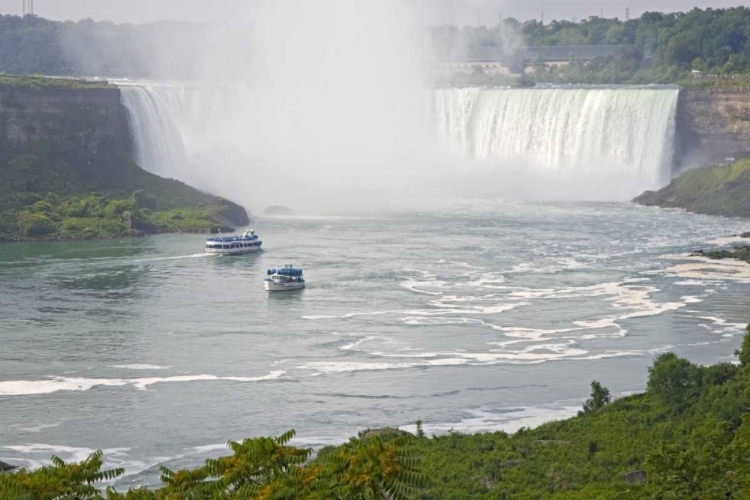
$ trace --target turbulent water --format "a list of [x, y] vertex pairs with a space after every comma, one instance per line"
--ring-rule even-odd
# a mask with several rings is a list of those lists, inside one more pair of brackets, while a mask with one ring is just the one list
[[[269, 183], [268, 171], [277, 171], [281, 165], [269, 164], [269, 157], [294, 166], [278, 177], [304, 176], [311, 168], [293, 165], [314, 163], [319, 176], [342, 180], [345, 175], [365, 176], [374, 166], [360, 163], [384, 148], [425, 151], [415, 155], [405, 154], [394, 160], [405, 163], [388, 174], [393, 184], [412, 183], [403, 173], [416, 170], [415, 161], [437, 178], [439, 156], [431, 157], [427, 150], [451, 149], [469, 161], [491, 163], [482, 167], [466, 168], [461, 174], [462, 178], [478, 177], [474, 185], [493, 184], [502, 187], [510, 179], [523, 184], [521, 189], [510, 187], [503, 194], [535, 198], [617, 200], [631, 199], [645, 190], [662, 187], [671, 179], [678, 89], [668, 88], [571, 88], [505, 89], [453, 88], [436, 90], [423, 111], [404, 109], [393, 125], [419, 114], [426, 132], [432, 130], [432, 140], [413, 141], [390, 136], [384, 144], [373, 144], [374, 151], [361, 143], [348, 159], [328, 150], [315, 164], [315, 149], [343, 150], [359, 128], [366, 138], [371, 119], [360, 115], [359, 122], [343, 123], [326, 133], [341, 136], [341, 144], [317, 145], [315, 128], [299, 131], [294, 111], [277, 104], [290, 122], [259, 124], [255, 118], [263, 103], [252, 100], [254, 90], [237, 86], [174, 85], [159, 83], [122, 85], [122, 100], [129, 112], [137, 160], [142, 167], [157, 174], [174, 177], [201, 188], [249, 202], [258, 199], [217, 182], [215, 172], [238, 155], [245, 159], [237, 163], [248, 186]], [[278, 128], [274, 136], [288, 137], [289, 142], [269, 145], [261, 132], [264, 128]], [[232, 159], [217, 160], [219, 152], [232, 151]], [[301, 148], [303, 158], [289, 157], [287, 153]], [[246, 174], [254, 166], [264, 175]], [[403, 133], [419, 137], [420, 133], [410, 129]], [[236, 170], [226, 172], [223, 176], [235, 178]], [[274, 117], [273, 106], [266, 114]], [[316, 115], [325, 111], [307, 110]], [[331, 183], [320, 183], [319, 190]], [[343, 168], [332, 170], [338, 162]], [[298, 140], [312, 141], [301, 145]]]
[[[160, 463], [173, 467], [193, 466], [225, 450], [226, 440], [297, 429], [300, 444], [318, 445], [337, 442], [368, 426], [410, 426], [421, 418], [428, 432], [507, 430], [573, 414], [587, 397], [591, 379], [598, 379], [616, 395], [643, 390], [648, 367], [655, 354], [670, 350], [703, 364], [731, 360], [747, 321], [750, 267], [683, 257], [691, 249], [722, 243], [714, 238], [747, 230], [747, 222], [620, 204], [486, 204], [361, 218], [313, 217], [261, 219], [255, 227], [264, 241], [264, 254], [239, 257], [205, 257], [201, 235], [171, 235], [97, 242], [11, 244], [0, 246], [0, 420], [0, 460], [33, 466], [48, 462], [52, 454], [79, 460], [95, 449], [105, 449], [107, 465], [124, 465], [130, 473], [119, 484], [154, 484]], [[307, 290], [269, 295], [261, 289], [266, 267], [289, 262], [305, 267]]]
[[499, 158], [516, 158], [531, 159], [551, 170], [576, 170], [588, 167], [607, 169], [618, 178], [626, 177], [636, 182], [643, 189], [659, 188], [671, 179], [675, 129], [675, 118], [678, 89], [622, 88], [590, 89], [586, 88], [504, 89], [438, 89], [436, 100], [436, 117], [439, 128], [455, 147], [478, 159]]

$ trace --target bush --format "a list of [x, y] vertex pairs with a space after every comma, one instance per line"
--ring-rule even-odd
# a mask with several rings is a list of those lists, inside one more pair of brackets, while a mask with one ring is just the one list
[[135, 202], [131, 199], [127, 200], [114, 200], [108, 203], [103, 212], [105, 217], [110, 218], [117, 218], [121, 217], [124, 212], [129, 211], [135, 210], [136, 207]]
[[24, 214], [20, 216], [19, 225], [23, 235], [29, 237], [40, 237], [47, 236], [56, 232], [57, 230], [55, 223], [49, 218], [41, 214], [33, 213], [28, 214]]
[[700, 368], [685, 359], [679, 358], [673, 353], [666, 353], [657, 357], [649, 371], [649, 377], [647, 387], [649, 392], [653, 394], [667, 406], [674, 411], [681, 411], [689, 406], [701, 393], [702, 379], [702, 373]]

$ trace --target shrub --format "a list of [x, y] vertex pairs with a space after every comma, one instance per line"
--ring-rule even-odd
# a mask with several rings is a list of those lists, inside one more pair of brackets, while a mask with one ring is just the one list
[[20, 228], [23, 235], [29, 237], [41, 237], [49, 235], [56, 232], [57, 228], [53, 221], [44, 215], [35, 213], [22, 214], [19, 221]]
[[104, 216], [108, 218], [117, 218], [121, 217], [124, 212], [129, 211], [135, 210], [135, 202], [131, 199], [129, 200], [114, 200], [108, 203], [104, 210]]
[[702, 373], [700, 368], [685, 359], [679, 358], [673, 353], [664, 353], [656, 358], [652, 367], [649, 368], [648, 391], [656, 396], [667, 406], [674, 411], [681, 411], [700, 395], [702, 383]]

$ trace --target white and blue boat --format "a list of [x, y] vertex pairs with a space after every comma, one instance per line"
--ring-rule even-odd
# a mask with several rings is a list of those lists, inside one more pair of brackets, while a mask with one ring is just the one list
[[225, 255], [235, 255], [260, 252], [262, 242], [252, 229], [244, 231], [242, 235], [238, 235], [225, 237], [219, 237], [207, 239], [205, 249], [206, 253], [210, 254]]
[[288, 264], [283, 267], [276, 267], [268, 269], [267, 273], [268, 277], [264, 281], [264, 289], [267, 291], [281, 291], [302, 289], [305, 288], [305, 280], [303, 276], [303, 272], [301, 268], [294, 268], [292, 265]]

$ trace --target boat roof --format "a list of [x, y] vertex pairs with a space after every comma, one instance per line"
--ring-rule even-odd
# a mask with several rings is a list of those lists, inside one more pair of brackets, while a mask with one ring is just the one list
[[213, 242], [222, 243], [253, 240], [258, 239], [258, 235], [233, 235], [235, 236], [222, 237], [210, 238], [205, 241], [209, 242]]
[[301, 276], [304, 271], [300, 268], [295, 268], [290, 265], [286, 265], [282, 267], [278, 266], [272, 267], [267, 270], [267, 274], [270, 275], [276, 274], [290, 276]]

